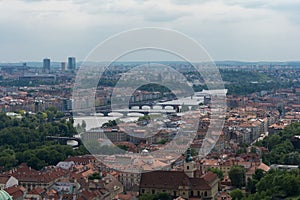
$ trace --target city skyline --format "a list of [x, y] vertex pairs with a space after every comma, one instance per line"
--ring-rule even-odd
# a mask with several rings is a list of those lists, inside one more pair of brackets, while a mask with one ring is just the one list
[[[0, 40], [2, 47], [0, 51], [0, 62], [10, 62], [39, 61], [46, 56], [50, 56], [52, 60], [63, 61], [71, 55], [82, 61], [95, 46], [109, 37], [123, 31], [130, 29], [142, 27], [159, 27], [177, 30], [195, 39], [206, 48], [213, 60], [265, 61], [299, 61], [300, 57], [298, 53], [300, 49], [300, 22], [299, 18], [300, 1], [256, 1], [246, 2], [238, 0], [223, 1], [219, 0], [209, 1], [195, 1], [183, 2], [175, 0], [164, 0], [158, 4], [153, 1], [130, 0], [118, 1], [83, 1], [79, 0], [67, 1], [21, 0], [17, 1], [0, 1], [0, 24], [2, 28]], [[139, 55], [133, 58], [139, 59]], [[172, 60], [168, 57], [164, 60]]]

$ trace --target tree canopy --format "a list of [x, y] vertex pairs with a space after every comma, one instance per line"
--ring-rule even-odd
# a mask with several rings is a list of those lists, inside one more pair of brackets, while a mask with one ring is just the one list
[[240, 188], [243, 186], [245, 186], [245, 170], [243, 166], [232, 166], [230, 169], [229, 173], [228, 174], [231, 181], [232, 186], [234, 186]]
[[300, 163], [300, 146], [295, 143], [293, 144], [292, 140], [293, 136], [298, 135], [299, 135], [300, 131], [300, 122], [296, 122], [291, 124], [285, 128], [285, 129], [278, 133], [273, 134], [267, 137], [263, 140], [259, 142], [256, 143], [257, 146], [262, 146], [266, 147], [269, 151], [268, 153], [263, 154], [262, 159], [263, 157], [263, 162], [267, 164], [280, 164], [299, 165]]
[[25, 162], [31, 167], [35, 169], [40, 169], [47, 165], [55, 165], [60, 161], [65, 159], [69, 156], [88, 153], [85, 148], [81, 146], [78, 150], [73, 150], [72, 147], [62, 144], [57, 141], [50, 141], [45, 138], [48, 136], [58, 136], [71, 137], [77, 133], [75, 128], [73, 126], [73, 120], [65, 118], [63, 113], [54, 108], [50, 108], [42, 112], [35, 114], [29, 114], [25, 112], [21, 112], [21, 118], [8, 117], [5, 113], [0, 113], [0, 166], [3, 166], [2, 170], [7, 170], [24, 162]]
[[[300, 196], [300, 171], [298, 168], [297, 170], [289, 171], [291, 172], [284, 170], [271, 170], [267, 173], [258, 181], [258, 180], [254, 178], [252, 182], [256, 185], [253, 193], [248, 195], [247, 199], [287, 199], [293, 197], [298, 197], [297, 200]], [[259, 173], [259, 171], [256, 176], [257, 179]]]

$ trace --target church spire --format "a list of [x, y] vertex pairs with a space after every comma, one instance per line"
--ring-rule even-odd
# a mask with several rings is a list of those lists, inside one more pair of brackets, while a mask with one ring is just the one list
[[186, 159], [187, 164], [188, 162], [192, 162], [193, 160], [193, 158], [191, 154], [191, 149], [190, 146], [187, 150]]

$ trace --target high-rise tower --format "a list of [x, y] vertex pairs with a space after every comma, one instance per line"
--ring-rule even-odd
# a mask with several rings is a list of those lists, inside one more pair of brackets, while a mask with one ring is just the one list
[[61, 71], [65, 71], [66, 69], [66, 62], [61, 62]]
[[68, 60], [68, 70], [71, 71], [75, 71], [76, 67], [76, 61], [75, 57], [69, 57]]
[[45, 73], [49, 73], [50, 71], [50, 63], [51, 63], [50, 59], [46, 58], [44, 59], [43, 60], [43, 72]]

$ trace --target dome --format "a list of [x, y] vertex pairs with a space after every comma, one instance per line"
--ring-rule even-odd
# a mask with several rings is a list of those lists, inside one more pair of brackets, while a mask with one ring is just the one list
[[145, 149], [143, 151], [142, 149], [141, 155], [144, 157], [149, 155], [149, 151]]
[[193, 157], [191, 155], [191, 148], [189, 148], [187, 149], [186, 162], [192, 162], [193, 161]]
[[148, 153], [150, 152], [146, 149], [144, 149], [143, 148], [142, 153]]
[[3, 200], [12, 200], [12, 197], [4, 190], [0, 190], [0, 199]]

